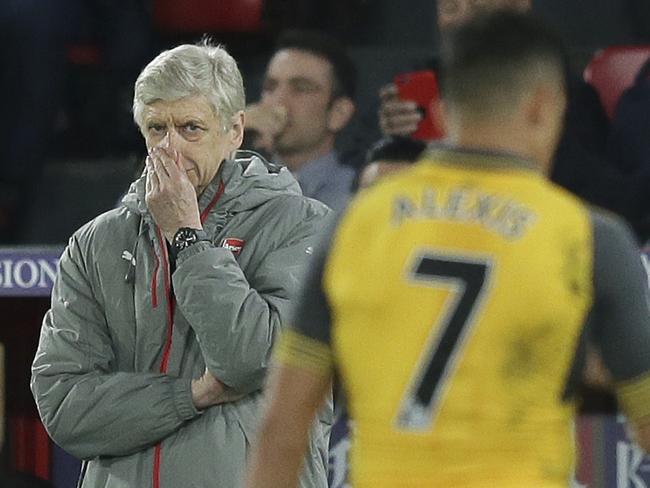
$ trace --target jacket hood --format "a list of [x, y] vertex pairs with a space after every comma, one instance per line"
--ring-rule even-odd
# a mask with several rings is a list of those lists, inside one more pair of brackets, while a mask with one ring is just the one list
[[[231, 160], [224, 160], [212, 182], [206, 188], [199, 198], [199, 210], [202, 211], [214, 197], [223, 181], [224, 189], [218, 205], [221, 210], [230, 213], [236, 213], [254, 208], [279, 195], [293, 194], [298, 195], [302, 194], [298, 183], [288, 169], [269, 162], [256, 153], [249, 151], [237, 151], [235, 159]], [[132, 211], [144, 216], [149, 214], [145, 200], [146, 173], [145, 173], [132, 183], [129, 190], [122, 200], [122, 204]]]

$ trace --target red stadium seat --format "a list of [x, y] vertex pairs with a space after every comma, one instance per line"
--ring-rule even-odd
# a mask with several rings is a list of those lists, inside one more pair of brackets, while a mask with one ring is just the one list
[[98, 45], [91, 42], [72, 43], [66, 46], [66, 61], [74, 65], [89, 66], [98, 65], [102, 62], [102, 56], [101, 51]]
[[650, 45], [641, 45], [637, 46], [612, 46], [597, 52], [590, 61], [584, 72], [584, 79], [594, 87], [598, 93], [604, 109], [609, 118], [613, 117], [619, 98], [623, 91], [633, 84], [636, 75], [641, 67], [650, 56]]
[[263, 0], [154, 0], [153, 9], [154, 23], [161, 32], [169, 33], [257, 32], [262, 26], [262, 12]]

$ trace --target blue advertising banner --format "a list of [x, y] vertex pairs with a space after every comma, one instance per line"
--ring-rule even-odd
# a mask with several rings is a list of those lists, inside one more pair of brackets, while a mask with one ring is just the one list
[[579, 419], [577, 426], [579, 459], [576, 488], [650, 488], [650, 458], [642, 452], [640, 448], [631, 441], [627, 434], [624, 417], [620, 416], [586, 416]]
[[63, 249], [59, 247], [17, 247], [15, 248], [0, 248], [0, 297], [18, 297], [41, 296], [46, 297], [50, 295], [56, 274], [58, 261]]

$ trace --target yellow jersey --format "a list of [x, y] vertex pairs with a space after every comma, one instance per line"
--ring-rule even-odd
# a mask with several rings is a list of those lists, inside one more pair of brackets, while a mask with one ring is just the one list
[[444, 149], [432, 151], [414, 167], [360, 194], [339, 222], [317, 274], [319, 282], [306, 285], [319, 290], [327, 309], [324, 319], [314, 316], [319, 307], [308, 306], [296, 329], [286, 333], [279, 354], [281, 360], [323, 371], [335, 365], [345, 391], [350, 416], [353, 420], [351, 460], [353, 487], [567, 487], [572, 474], [575, 447], [572, 435], [573, 403], [565, 395], [577, 348], [594, 299], [593, 272], [594, 240], [591, 213], [580, 201], [549, 182], [526, 161], [503, 155]]

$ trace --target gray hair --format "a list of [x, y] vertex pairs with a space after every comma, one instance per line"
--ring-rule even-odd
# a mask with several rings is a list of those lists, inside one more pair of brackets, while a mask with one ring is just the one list
[[206, 97], [220, 120], [225, 130], [230, 129], [234, 114], [245, 109], [245, 95], [242, 77], [235, 61], [221, 45], [211, 45], [207, 40], [198, 45], [185, 44], [162, 52], [143, 69], [135, 83], [133, 106], [134, 121], [142, 128], [144, 107], [158, 100], [173, 101], [189, 96], [201, 95]]

